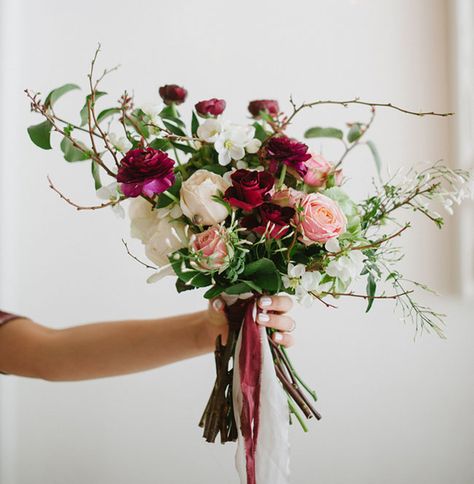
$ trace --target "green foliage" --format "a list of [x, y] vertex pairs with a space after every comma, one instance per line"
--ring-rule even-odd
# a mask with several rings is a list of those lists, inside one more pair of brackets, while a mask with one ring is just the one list
[[366, 143], [369, 149], [370, 150], [374, 160], [377, 172], [379, 179], [381, 179], [381, 161], [380, 156], [378, 150], [376, 146], [373, 141], [368, 140]]
[[263, 142], [267, 139], [269, 135], [268, 134], [260, 123], [256, 122], [252, 125], [255, 129], [255, 137], [261, 141], [262, 142]]
[[312, 127], [305, 131], [304, 136], [306, 138], [334, 138], [342, 140], [343, 138], [343, 134], [342, 130], [336, 128], [328, 127]]
[[102, 187], [102, 182], [101, 182], [99, 165], [93, 160], [92, 159], [91, 166], [91, 172], [94, 182], [94, 186], [96, 191]]
[[281, 287], [281, 277], [274, 262], [267, 258], [263, 258], [249, 263], [245, 268], [240, 277], [248, 282], [249, 280], [258, 287], [263, 289], [265, 291], [272, 293], [278, 293]]
[[32, 142], [37, 146], [45, 150], [52, 149], [50, 138], [51, 138], [52, 123], [48, 120], [45, 121], [39, 124], [28, 127], [27, 131]]
[[64, 155], [64, 159], [69, 162], [75, 162], [87, 160], [91, 158], [91, 155], [88, 148], [79, 141], [78, 140], [74, 140], [77, 145], [81, 146], [82, 150], [76, 147], [71, 140], [71, 139], [66, 136], [64, 136], [61, 142], [60, 147]]
[[[92, 95], [90, 94], [86, 96], [86, 99], [85, 103], [80, 112], [81, 124], [81, 126], [88, 124], [89, 118], [89, 104], [91, 109], [93, 108], [92, 101]], [[94, 98], [94, 102], [101, 97], [107, 94], [106, 92], [100, 91], [96, 91], [95, 94]]]
[[172, 195], [171, 197], [165, 193], [161, 193], [158, 197], [157, 202], [155, 206], [157, 208], [163, 208], [169, 205], [174, 202], [173, 196], [179, 199], [179, 193], [182, 183], [182, 177], [180, 173], [177, 173], [175, 183], [166, 191]]
[[197, 135], [197, 131], [199, 127], [199, 121], [197, 117], [195, 112], [193, 110], [192, 114], [192, 118], [191, 127], [192, 136], [196, 136]]
[[169, 150], [172, 146], [169, 140], [160, 138], [156, 138], [151, 143], [150, 141], [149, 146], [153, 148], [153, 149], [165, 151]]
[[366, 291], [368, 297], [369, 297], [368, 302], [365, 313], [369, 312], [373, 304], [374, 300], [373, 296], [375, 296], [377, 285], [374, 277], [372, 273], [369, 273], [367, 278], [367, 282]]
[[58, 99], [64, 95], [72, 90], [80, 89], [79, 85], [69, 83], [62, 86], [51, 91], [47, 96], [44, 103], [46, 108], [47, 107], [52, 107]]
[[347, 134], [347, 138], [350, 143], [352, 143], [358, 140], [363, 134], [364, 133], [363, 126], [361, 123], [353, 123], [349, 130]]
[[109, 108], [102, 110], [97, 116], [97, 122], [99, 123], [107, 118], [116, 114], [120, 113], [122, 111], [118, 108]]

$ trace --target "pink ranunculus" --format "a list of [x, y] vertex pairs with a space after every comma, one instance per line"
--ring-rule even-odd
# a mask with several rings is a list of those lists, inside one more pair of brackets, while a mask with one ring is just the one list
[[347, 219], [336, 201], [320, 193], [310, 193], [303, 198], [297, 211], [296, 220], [298, 230], [301, 234], [299, 238], [302, 243], [306, 245], [310, 245], [316, 243], [325, 243], [330, 239], [338, 236], [342, 234], [346, 231]]
[[194, 235], [191, 240], [190, 249], [196, 259], [195, 261], [199, 269], [211, 271], [225, 268], [228, 263], [229, 256], [228, 241], [228, 235], [224, 228], [217, 226], [212, 226], [203, 232]]
[[328, 176], [331, 171], [332, 166], [322, 155], [318, 154], [312, 154], [310, 159], [306, 161], [306, 166], [309, 168], [304, 177], [304, 181], [307, 185], [315, 187], [321, 187], [325, 185]]

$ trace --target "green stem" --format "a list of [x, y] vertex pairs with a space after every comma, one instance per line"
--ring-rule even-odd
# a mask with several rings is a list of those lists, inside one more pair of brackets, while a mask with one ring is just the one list
[[277, 187], [278, 190], [280, 190], [285, 180], [287, 169], [287, 165], [285, 164], [283, 164], [280, 175]]
[[294, 368], [288, 356], [286, 349], [282, 346], [281, 349], [284, 356], [288, 365], [291, 369], [293, 375], [296, 379], [305, 389], [312, 397], [314, 401], [317, 401], [317, 396], [316, 392], [309, 387], [301, 378], [297, 373]]
[[294, 414], [301, 426], [304, 432], [308, 432], [308, 428], [306, 425], [304, 420], [299, 412], [292, 402], [291, 398], [288, 398], [288, 403], [290, 410], [291, 413]]
[[177, 203], [179, 203], [179, 198], [172, 194], [168, 191], [167, 190], [162, 193], [164, 194], [170, 198], [172, 200]]
[[173, 144], [173, 149], [174, 155], [178, 164], [178, 167], [184, 179], [186, 178], [186, 169], [179, 159], [178, 153], [175, 146]]

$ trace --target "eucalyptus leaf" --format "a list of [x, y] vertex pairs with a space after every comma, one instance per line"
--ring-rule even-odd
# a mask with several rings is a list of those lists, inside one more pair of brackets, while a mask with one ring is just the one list
[[28, 127], [27, 131], [32, 142], [39, 147], [46, 150], [52, 149], [50, 138], [51, 138], [52, 123], [48, 120], [46, 120], [39, 124]]
[[46, 107], [52, 107], [58, 99], [64, 95], [72, 90], [80, 89], [79, 85], [69, 83], [62, 86], [51, 91], [47, 96], [44, 103]]
[[341, 129], [330, 127], [312, 127], [307, 130], [304, 134], [304, 138], [334, 138], [342, 140], [343, 138], [343, 133]]

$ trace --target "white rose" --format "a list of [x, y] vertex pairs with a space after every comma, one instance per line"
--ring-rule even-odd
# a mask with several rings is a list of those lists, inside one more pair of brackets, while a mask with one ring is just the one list
[[155, 231], [161, 219], [166, 218], [177, 218], [182, 215], [180, 207], [175, 204], [170, 205], [164, 208], [152, 210], [152, 206], [148, 201], [141, 197], [138, 197], [131, 200], [129, 208], [129, 215], [131, 222], [131, 237], [136, 238], [142, 241], [142, 243], [146, 244]]
[[169, 264], [168, 256], [174, 252], [188, 245], [187, 226], [183, 222], [167, 217], [158, 219], [154, 232], [145, 244], [145, 252], [147, 257], [160, 268]]
[[180, 205], [184, 215], [196, 223], [204, 225], [214, 225], [224, 221], [228, 214], [226, 207], [211, 198], [217, 195], [220, 190], [223, 194], [230, 185], [220, 176], [207, 170], [199, 169], [188, 180], [184, 181], [180, 190]]

